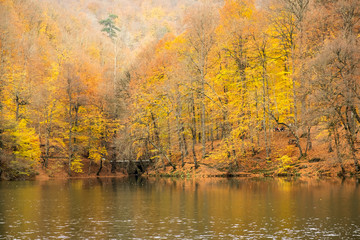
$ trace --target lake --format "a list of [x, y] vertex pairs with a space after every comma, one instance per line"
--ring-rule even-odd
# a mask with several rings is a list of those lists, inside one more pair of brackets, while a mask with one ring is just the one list
[[195, 180], [128, 178], [123, 179], [109, 178], [85, 179], [34, 181], [0, 182], [0, 239], [134, 239], [360, 239], [360, 194], [359, 181], [355, 179], [310, 180], [268, 179], [199, 179]]

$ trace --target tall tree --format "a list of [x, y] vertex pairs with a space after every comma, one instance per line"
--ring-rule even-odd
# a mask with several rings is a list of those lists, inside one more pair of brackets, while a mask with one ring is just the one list
[[99, 22], [100, 24], [104, 26], [102, 30], [101, 31], [106, 33], [107, 35], [111, 40], [114, 46], [114, 54], [113, 73], [113, 89], [117, 88], [116, 87], [117, 77], [117, 54], [118, 56], [117, 49], [117, 32], [119, 32], [121, 30], [116, 26], [114, 21], [118, 18], [118, 16], [113, 14], [110, 14], [107, 18], [100, 21]]
[[193, 7], [193, 8], [186, 17], [187, 26], [186, 40], [188, 41], [189, 53], [187, 56], [195, 71], [195, 75], [192, 79], [198, 84], [194, 86], [195, 93], [198, 93], [200, 99], [201, 119], [201, 131], [202, 153], [202, 157], [206, 158], [206, 107], [205, 105], [207, 78], [209, 64], [209, 55], [215, 43], [215, 31], [218, 21], [218, 15], [215, 6], [209, 1], [204, 1]]

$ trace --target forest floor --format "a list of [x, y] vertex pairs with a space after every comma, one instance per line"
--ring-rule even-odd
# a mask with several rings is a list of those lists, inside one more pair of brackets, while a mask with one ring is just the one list
[[[220, 160], [216, 159], [214, 154], [209, 154], [209, 157], [201, 158], [201, 144], [197, 144], [195, 149], [197, 154], [198, 163], [199, 167], [195, 169], [191, 152], [185, 159], [185, 163], [182, 168], [179, 155], [172, 161], [177, 166], [175, 170], [167, 164], [164, 165], [162, 161], [147, 169], [142, 175], [147, 176], [174, 177], [188, 178], [223, 177], [258, 177], [281, 176], [308, 177], [337, 177], [341, 169], [336, 157], [335, 152], [329, 152], [329, 143], [315, 139], [312, 142], [312, 150], [308, 151], [307, 156], [299, 159], [299, 152], [297, 147], [288, 143], [291, 138], [287, 132], [274, 132], [272, 135], [272, 151], [269, 159], [266, 160], [265, 149], [261, 149], [254, 155], [250, 153], [242, 156], [235, 162], [231, 160]], [[36, 167], [37, 174], [36, 179], [63, 178], [85, 178], [98, 177], [96, 174], [100, 166], [85, 159], [82, 161], [83, 165], [83, 173], [73, 173], [69, 177], [66, 160], [51, 160], [47, 168], [42, 167], [40, 164]], [[126, 169], [117, 167], [114, 173], [111, 172], [111, 166], [109, 162], [105, 162], [99, 176], [102, 177], [127, 177]], [[352, 159], [344, 159], [343, 164], [346, 172], [345, 176], [350, 177], [355, 175], [355, 168]], [[214, 149], [210, 151], [213, 153], [222, 146], [220, 140], [213, 143]], [[301, 138], [302, 147], [306, 145], [306, 138]], [[206, 146], [210, 149], [209, 141]]]
[[109, 163], [105, 162], [99, 175], [96, 174], [99, 168], [99, 165], [95, 163], [91, 163], [87, 158], [82, 161], [83, 167], [83, 172], [72, 172], [70, 177], [68, 173], [68, 166], [66, 161], [60, 160], [49, 160], [48, 166], [47, 168], [43, 167], [40, 163], [36, 166], [36, 175], [35, 179], [38, 180], [58, 179], [79, 178], [85, 178], [108, 177], [127, 177], [128, 175], [125, 169], [119, 169], [113, 173], [111, 171], [111, 166]]
[[[220, 160], [216, 159], [211, 155], [205, 158], [201, 158], [201, 144], [197, 144], [196, 150], [199, 167], [195, 170], [192, 153], [186, 158], [184, 167], [180, 167], [175, 170], [169, 165], [164, 169], [161, 164], [156, 168], [151, 169], [144, 174], [154, 176], [209, 177], [257, 177], [280, 176], [309, 177], [337, 177], [341, 171], [340, 163], [338, 162], [335, 151], [329, 152], [329, 142], [317, 139], [312, 140], [312, 149], [307, 152], [307, 156], [299, 159], [299, 149], [293, 144], [289, 144], [290, 137], [288, 132], [284, 132], [274, 132], [272, 135], [272, 142], [270, 158], [266, 160], [266, 154], [265, 149], [261, 149], [254, 155], [250, 153], [242, 155], [236, 162], [228, 160]], [[345, 171], [345, 176], [350, 177], [356, 175], [353, 159], [344, 157], [343, 164]], [[307, 138], [300, 138], [301, 146], [305, 149]], [[222, 144], [219, 140], [214, 143], [214, 152]], [[179, 161], [174, 161], [178, 167], [182, 164]], [[206, 146], [210, 149], [210, 142]]]

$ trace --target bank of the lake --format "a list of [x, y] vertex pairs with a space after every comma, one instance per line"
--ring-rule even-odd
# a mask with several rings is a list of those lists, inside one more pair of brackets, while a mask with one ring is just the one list
[[[172, 154], [170, 158], [171, 165], [165, 157], [159, 156], [152, 159], [152, 163], [147, 165], [133, 164], [117, 165], [116, 170], [111, 172], [112, 166], [108, 160], [104, 164], [100, 176], [122, 176], [137, 173], [145, 176], [190, 178], [227, 177], [275, 177], [279, 176], [310, 177], [329, 177], [334, 178], [341, 177], [354, 177], [356, 178], [360, 176], [356, 171], [352, 157], [347, 155], [342, 155], [342, 161], [340, 162], [335, 151], [329, 151], [329, 147], [328, 143], [317, 139], [313, 139], [312, 149], [308, 150], [306, 156], [299, 158], [299, 153], [298, 149], [291, 141], [291, 137], [288, 132], [276, 132], [274, 135], [274, 142], [270, 158], [266, 158], [266, 152], [264, 148], [258, 150], [255, 154], [251, 152], [240, 154], [235, 158], [226, 156], [218, 157], [217, 152], [221, 147], [221, 141], [207, 142], [208, 155], [202, 159], [202, 147], [200, 143], [195, 145], [195, 152], [198, 166], [195, 168], [193, 154], [189, 153], [184, 159], [184, 165], [182, 165], [180, 154]], [[89, 160], [83, 159], [84, 172], [73, 175], [87, 177], [89, 172], [91, 176], [95, 176], [100, 164], [94, 163], [90, 164]], [[301, 138], [300, 143], [304, 147], [306, 144], [306, 138]], [[63, 172], [67, 170], [66, 165]], [[66, 174], [59, 174], [64, 177]]]
[[[315, 140], [313, 142], [313, 148], [308, 151], [307, 155], [299, 159], [299, 153], [297, 149], [293, 144], [289, 144], [290, 138], [285, 132], [277, 133], [276, 143], [273, 147], [271, 158], [266, 159], [265, 149], [260, 149], [256, 154], [248, 153], [239, 156], [236, 159], [225, 156], [222, 159], [217, 157], [216, 152], [222, 144], [216, 141], [213, 145], [214, 149], [209, 151], [208, 157], [201, 158], [201, 144], [195, 145], [195, 150], [198, 166], [195, 167], [193, 155], [189, 153], [184, 160], [184, 165], [182, 165], [180, 155], [173, 154], [170, 159], [171, 164], [163, 157], [155, 157], [149, 162], [145, 164], [133, 163], [112, 164], [109, 156], [101, 163], [92, 161], [86, 158], [81, 159], [82, 169], [79, 173], [72, 171], [70, 176], [67, 159], [49, 159], [46, 167], [39, 161], [35, 161], [29, 174], [23, 169], [24, 174], [20, 173], [21, 169], [15, 169], [5, 168], [6, 164], [0, 165], [1, 172], [0, 177], [1, 180], [49, 179], [109, 177], [123, 177], [134, 174], [147, 176], [166, 177], [192, 178], [221, 177], [270, 177], [283, 176], [308, 177], [359, 177], [359, 173], [356, 172], [354, 162], [350, 156], [343, 155], [342, 163], [339, 161], [334, 151], [329, 151], [327, 143]], [[305, 144], [305, 139], [301, 139], [301, 144]]]
[[[247, 161], [257, 164], [250, 166], [246, 169], [242, 168], [229, 168], [230, 165], [218, 164], [205, 159], [199, 162], [197, 169], [192, 162], [187, 162], [182, 166], [176, 166], [176, 169], [168, 165], [156, 164], [149, 166], [142, 172], [138, 169], [137, 175], [147, 177], [164, 177], [187, 178], [240, 177], [254, 178], [271, 177], [324, 178], [341, 178], [345, 177], [350, 178], [359, 178], [359, 174], [356, 174], [353, 162], [349, 160], [344, 163], [346, 175], [341, 175], [341, 168], [339, 164], [335, 162], [328, 162], [322, 159], [302, 159], [284, 166], [280, 161], [262, 161], [251, 159]], [[41, 180], [52, 179], [83, 178], [110, 177], [114, 177], [123, 178], [133, 174], [135, 165], [118, 167], [114, 170], [109, 162], [104, 162], [102, 171], [97, 175], [98, 164], [92, 163], [92, 167], [88, 168], [89, 162], [84, 161], [87, 171], [79, 173], [74, 173], [70, 176], [67, 171], [66, 166], [55, 170], [50, 166], [46, 169], [39, 165], [36, 171], [35, 179]]]
[[[196, 169], [193, 163], [185, 163], [184, 167], [179, 167], [175, 169], [170, 166], [152, 168], [144, 173], [145, 176], [162, 177], [179, 177], [183, 178], [196, 177], [204, 178], [211, 177], [319, 177], [317, 178], [326, 177], [335, 178], [352, 177], [356, 178], [360, 177], [359, 173], [356, 172], [353, 162], [350, 160], [343, 163], [345, 174], [342, 174], [340, 164], [335, 162], [327, 162], [322, 159], [302, 159], [284, 166], [281, 162], [275, 161], [264, 161], [265, 163], [246, 169], [226, 167], [217, 167], [216, 164], [199, 164]], [[253, 160], [256, 163], [260, 163], [257, 161]]]

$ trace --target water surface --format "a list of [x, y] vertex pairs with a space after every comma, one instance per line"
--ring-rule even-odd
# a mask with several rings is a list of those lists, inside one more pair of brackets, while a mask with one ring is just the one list
[[279, 179], [202, 179], [196, 180], [150, 179], [113, 179], [100, 179], [58, 180], [14, 182], [0, 182], [0, 239], [76, 239], [80, 238], [93, 239], [360, 239], [360, 190], [358, 182], [354, 179], [317, 180], [306, 181]]

